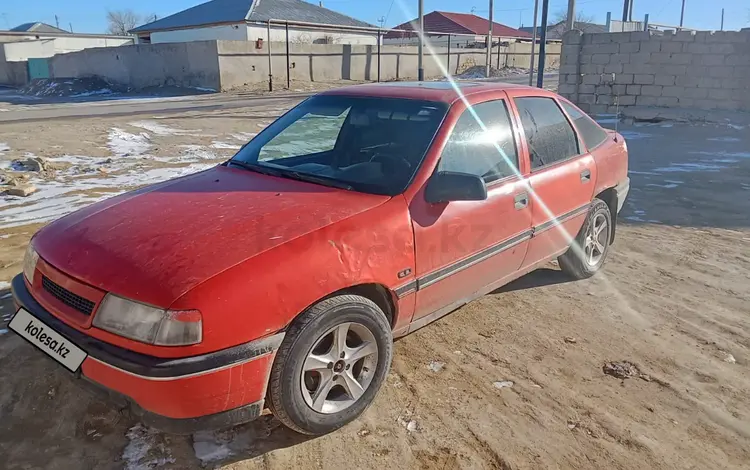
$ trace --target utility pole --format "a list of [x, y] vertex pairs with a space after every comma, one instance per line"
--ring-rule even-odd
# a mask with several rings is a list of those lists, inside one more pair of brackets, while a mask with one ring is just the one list
[[58, 15], [54, 15], [56, 24], [56, 26], [59, 30], [59, 19]]
[[575, 0], [568, 0], [568, 5], [566, 23], [566, 31], [569, 31], [575, 28]]
[[530, 64], [529, 81], [529, 86], [533, 86], [534, 67], [535, 51], [537, 35], [537, 28], [538, 10], [539, 0], [535, 0], [534, 6], [533, 19], [532, 39], [531, 50]]
[[682, 0], [681, 13], [679, 27], [680, 25], [680, 29], [682, 29], [684, 20], [685, 4], [685, 0]]
[[493, 32], [493, 0], [489, 0], [489, 13], [487, 42], [486, 55], [486, 72], [485, 77], [491, 77], [491, 52], [493, 40], [492, 34]]
[[632, 18], [634, 7], [634, 0], [629, 0], [629, 4], [628, 21], [631, 22], [633, 21]]
[[537, 71], [537, 88], [543, 88], [543, 84], [545, 65], [545, 61], [547, 30], [549, 4], [549, 0], [543, 0], [542, 6], [541, 31], [540, 39], [539, 60]]
[[721, 15], [721, 25], [720, 30], [723, 31], [724, 29], [724, 16], [725, 10], [726, 9], [722, 8]]
[[622, 21], [624, 22], [628, 21], [630, 0], [624, 0], [623, 7]]
[[425, 36], [424, 33], [424, 21], [423, 0], [418, 0], [418, 4], [419, 26], [418, 24], [419, 32], [418, 55], [418, 80], [423, 82], [424, 78], [424, 69], [423, 65], [424, 55], [424, 46], [423, 44]]

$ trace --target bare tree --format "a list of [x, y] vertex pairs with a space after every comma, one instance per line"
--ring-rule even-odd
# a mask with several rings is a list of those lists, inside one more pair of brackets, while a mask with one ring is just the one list
[[[553, 24], [559, 24], [563, 29], [563, 31], [567, 31], [567, 10], [560, 10], [554, 15], [553, 20]], [[585, 14], [583, 11], [578, 11], [575, 16], [574, 25], [578, 23], [592, 23], [596, 20], [593, 16]]]
[[[116, 35], [127, 35], [129, 30], [133, 29], [146, 19], [145, 18], [129, 9], [126, 10], [107, 11], [108, 33]], [[156, 15], [146, 18], [150, 19]]]

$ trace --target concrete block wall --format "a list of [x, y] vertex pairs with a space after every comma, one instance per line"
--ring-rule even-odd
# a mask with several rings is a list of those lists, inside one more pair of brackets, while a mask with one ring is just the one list
[[88, 49], [78, 52], [56, 55], [50, 59], [50, 69], [52, 78], [68, 78], [72, 77], [101, 76], [113, 82], [136, 88], [142, 88], [166, 85], [220, 89], [217, 41], [197, 41], [185, 43], [153, 44]]
[[611, 113], [622, 107], [635, 106], [649, 106], [750, 111], [750, 28], [739, 31], [723, 32], [703, 31], [657, 32], [645, 31], [633, 32], [584, 34], [576, 30], [566, 33], [563, 39], [559, 84], [559, 93], [577, 104], [588, 113]]
[[[378, 51], [376, 45], [322, 44], [290, 44], [290, 76], [292, 80], [318, 82], [346, 80], [375, 81], [378, 77]], [[268, 47], [271, 47], [271, 70], [275, 82], [285, 83], [287, 70], [286, 43], [280, 42], [264, 43], [261, 49], [257, 49], [255, 42], [239, 41], [218, 41], [218, 51], [222, 91], [247, 85], [267, 83], [269, 78], [268, 63]], [[442, 77], [444, 68], [452, 74], [460, 74], [472, 66], [485, 64], [485, 51], [480, 49], [451, 49], [449, 58], [447, 48], [433, 48], [434, 56], [426, 52], [424, 64], [426, 78]], [[417, 79], [418, 48], [410, 46], [380, 46], [380, 81]], [[492, 66], [497, 67], [529, 67], [531, 44], [511, 44], [492, 49]], [[549, 44], [547, 64], [552, 67], [559, 66], [560, 44]]]
[[[53, 78], [83, 77], [97, 75], [119, 84], [140, 88], [167, 85], [210, 88], [222, 91], [245, 86], [267, 84], [269, 77], [268, 48], [271, 47], [271, 71], [275, 82], [285, 85], [287, 74], [286, 44], [282, 42], [265, 42], [259, 50], [255, 41], [240, 41], [214, 40], [177, 43], [145, 44], [107, 48], [93, 48], [78, 52], [56, 55], [50, 59], [50, 71]], [[300, 82], [352, 81], [376, 81], [378, 77], [378, 49], [376, 45], [329, 44], [302, 44], [294, 43], [289, 45], [289, 73], [292, 80]], [[485, 50], [451, 48], [449, 57], [447, 48], [433, 48], [434, 55], [426, 53], [424, 64], [426, 78], [440, 78], [445, 68], [452, 74], [460, 74], [473, 66], [485, 64]], [[380, 46], [380, 81], [417, 79], [418, 61], [418, 47]], [[529, 67], [531, 45], [516, 43], [492, 49], [492, 66], [497, 67]], [[556, 67], [560, 61], [560, 44], [550, 44], [547, 48], [549, 67]]]
[[28, 82], [28, 76], [27, 61], [19, 61], [15, 62], [6, 60], [4, 49], [0, 46], [0, 85], [22, 86]]

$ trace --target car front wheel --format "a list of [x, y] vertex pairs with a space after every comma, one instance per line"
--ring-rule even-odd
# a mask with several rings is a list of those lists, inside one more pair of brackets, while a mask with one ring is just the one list
[[270, 409], [282, 423], [300, 433], [318, 435], [330, 432], [354, 420], [370, 405], [386, 377], [392, 359], [392, 337], [389, 323], [381, 309], [369, 299], [354, 295], [341, 295], [324, 300], [310, 308], [297, 318], [289, 328], [275, 359], [269, 382], [268, 401]]

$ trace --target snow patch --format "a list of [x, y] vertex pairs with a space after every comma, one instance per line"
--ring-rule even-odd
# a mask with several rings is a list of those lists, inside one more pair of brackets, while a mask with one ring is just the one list
[[[108, 95], [113, 93], [112, 89], [107, 88], [103, 88], [103, 89], [96, 90], [70, 95], [72, 97], [84, 97], [102, 95]], [[67, 84], [71, 84], [71, 82], [66, 82]]]
[[203, 160], [214, 160], [223, 159], [224, 157], [215, 155], [216, 154], [200, 145], [184, 144], [186, 145], [180, 145], [180, 147], [185, 149], [182, 155], [177, 159], [180, 161], [191, 161], [191, 162]]
[[725, 167], [718, 165], [706, 163], [676, 163], [666, 167], [657, 168], [653, 170], [658, 173], [679, 172], [717, 172], [725, 168]]
[[175, 459], [171, 454], [170, 450], [166, 445], [163, 435], [158, 432], [139, 423], [129, 429], [126, 435], [129, 441], [123, 452], [122, 459], [124, 461], [126, 470], [144, 470], [162, 467], [170, 463], [174, 463]]
[[235, 133], [231, 134], [232, 137], [243, 142], [246, 142], [253, 138], [253, 137], [257, 135], [257, 133], [243, 132], [239, 132], [241, 133]]
[[728, 142], [739, 142], [742, 140], [741, 139], [734, 137], [715, 137], [711, 138], [708, 138], [707, 141]]
[[130, 126], [141, 128], [150, 132], [156, 135], [164, 136], [171, 135], [176, 135], [195, 136], [194, 132], [200, 132], [200, 130], [182, 130], [173, 128], [153, 121], [138, 121], [129, 123]]
[[633, 131], [620, 131], [621, 135], [627, 140], [633, 140], [644, 139], [652, 137], [652, 135], [650, 134]]
[[6, 281], [0, 281], [0, 289], [9, 289], [11, 285]]
[[209, 463], [223, 460], [232, 455], [233, 453], [230, 447], [231, 439], [228, 435], [222, 435], [218, 433], [203, 431], [193, 434], [193, 446], [196, 458], [199, 459], [204, 466]]
[[596, 122], [603, 125], [604, 124], [615, 124], [619, 122], [619, 119], [617, 114], [597, 114], [595, 117]]
[[1, 336], [8, 333], [10, 331], [7, 329], [0, 329], [0, 336]]
[[[190, 174], [213, 167], [211, 163], [197, 163], [181, 167], [154, 168], [147, 170], [134, 168], [124, 173], [111, 175], [100, 175], [95, 173], [85, 174], [66, 182], [35, 179], [31, 181], [40, 191], [25, 198], [8, 196], [0, 212], [0, 228], [9, 228], [34, 223], [51, 221], [92, 203], [100, 201], [138, 187]], [[67, 194], [75, 191], [78, 194]], [[90, 194], [82, 194], [86, 190]]]
[[[718, 152], [702, 151], [698, 151], [694, 152], [690, 152], [691, 154], [704, 155], [713, 157], [740, 158], [750, 158], [750, 152], [728, 152], [722, 151]], [[733, 163], [738, 160], [734, 160], [730, 162]], [[713, 159], [713, 161], [719, 161], [714, 159]]]
[[0, 156], [4, 154], [3, 153], [11, 149], [10, 148], [10, 147], [5, 143], [0, 142]]
[[237, 150], [241, 148], [241, 145], [219, 141], [214, 141], [211, 146], [212, 148], [219, 149], [232, 149]]
[[118, 156], [135, 156], [140, 155], [148, 151], [151, 146], [149, 133], [131, 134], [119, 128], [113, 128], [109, 130], [108, 139], [108, 146], [112, 153]]

